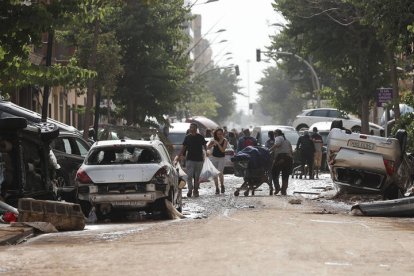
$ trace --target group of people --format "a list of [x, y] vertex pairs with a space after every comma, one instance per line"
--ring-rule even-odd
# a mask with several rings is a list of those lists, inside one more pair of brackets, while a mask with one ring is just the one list
[[[255, 138], [251, 137], [249, 129], [244, 129], [240, 138], [237, 138], [237, 134], [233, 131], [227, 132], [225, 128], [216, 128], [211, 134], [213, 138], [207, 143], [203, 135], [198, 132], [198, 125], [195, 123], [191, 123], [190, 128], [183, 142], [183, 146], [178, 156], [178, 160], [186, 159], [186, 170], [188, 177], [188, 188], [187, 197], [199, 197], [199, 179], [203, 165], [204, 159], [206, 157], [205, 153], [210, 152], [209, 156], [210, 160], [219, 172], [218, 176], [214, 177], [214, 181], [216, 190], [215, 194], [225, 193], [224, 179], [225, 151], [229, 142], [238, 151], [239, 151], [248, 146], [256, 146], [257, 142]], [[206, 137], [210, 136], [210, 134], [207, 130]]]
[[[237, 144], [235, 148], [237, 152], [241, 151], [248, 146], [257, 146], [257, 140], [252, 137], [248, 128], [244, 129], [238, 138], [233, 131], [227, 132], [225, 128], [218, 128], [212, 131], [212, 139], [207, 143], [203, 135], [198, 132], [198, 125], [192, 122], [188, 133], [183, 142], [183, 146], [178, 156], [178, 160], [186, 159], [186, 169], [188, 177], [188, 188], [187, 197], [199, 197], [199, 179], [203, 165], [204, 159], [208, 150], [211, 152], [209, 158], [220, 173], [214, 179], [216, 194], [225, 193], [224, 177], [225, 153], [228, 143]], [[282, 130], [277, 129], [268, 133], [269, 139], [265, 142], [265, 147], [269, 149], [272, 157], [271, 175], [274, 186], [274, 194], [286, 195], [286, 191], [288, 187], [288, 181], [293, 169], [293, 152], [291, 143], [286, 138]], [[303, 166], [307, 165], [310, 179], [314, 179], [314, 165], [317, 171], [321, 166], [322, 146], [322, 138], [318, 133], [315, 127], [311, 136], [307, 130], [299, 139], [297, 143], [297, 149], [300, 153], [301, 161]], [[279, 179], [280, 173], [282, 176], [282, 182], [280, 186]]]
[[[297, 144], [297, 148], [299, 155], [301, 163], [302, 168], [302, 172], [306, 178], [306, 171], [309, 175], [309, 179], [314, 179], [316, 174], [317, 179], [318, 178], [320, 167], [321, 169], [322, 153], [323, 141], [321, 135], [320, 136], [316, 127], [314, 127], [311, 134], [305, 130], [303, 136], [299, 137]], [[302, 174], [298, 177], [302, 179]]]
[[214, 181], [216, 189], [216, 194], [224, 193], [225, 191], [223, 171], [224, 171], [225, 157], [225, 150], [227, 147], [228, 141], [224, 136], [224, 128], [218, 128], [212, 132], [213, 137], [208, 144], [203, 135], [199, 134], [197, 124], [191, 122], [189, 131], [184, 140], [182, 149], [178, 156], [180, 160], [184, 158], [186, 159], [186, 169], [188, 177], [188, 188], [187, 197], [199, 197], [199, 179], [203, 165], [204, 159], [206, 156], [207, 150], [210, 150], [211, 154], [209, 157], [214, 166], [216, 167], [219, 172], [218, 176], [214, 177]]

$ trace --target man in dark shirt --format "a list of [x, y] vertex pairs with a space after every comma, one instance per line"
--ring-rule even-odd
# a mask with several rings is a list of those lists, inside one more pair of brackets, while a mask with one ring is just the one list
[[[188, 176], [188, 191], [187, 196], [191, 197], [193, 194], [195, 198], [199, 196], [198, 188], [199, 190], [199, 177], [202, 169], [203, 163], [205, 157], [204, 154], [203, 149], [206, 150], [206, 140], [201, 134], [197, 133], [197, 124], [193, 123], [190, 126], [190, 132], [185, 138], [183, 142], [183, 147], [179, 155], [179, 158], [182, 159], [186, 151], [186, 172]], [[194, 180], [194, 185], [192, 184]]]
[[[305, 165], [307, 165], [310, 179], [314, 179], [313, 168], [314, 159], [314, 155], [315, 149], [313, 141], [311, 139], [308, 131], [304, 131], [304, 132], [303, 136], [300, 136], [297, 142], [296, 146], [299, 151], [302, 163], [302, 174], [304, 173], [305, 169]], [[299, 178], [302, 178], [302, 175], [300, 175]], [[304, 176], [306, 179], [306, 174]]]

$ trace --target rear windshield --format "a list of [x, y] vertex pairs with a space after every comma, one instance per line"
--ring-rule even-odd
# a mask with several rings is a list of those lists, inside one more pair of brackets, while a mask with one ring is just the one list
[[[299, 139], [299, 134], [295, 131], [286, 131], [282, 130], [286, 138], [292, 145], [296, 145], [297, 143], [298, 137]], [[263, 146], [268, 139], [269, 139], [268, 135], [268, 131], [263, 131], [262, 130], [260, 140], [261, 138], [261, 143]]]
[[151, 163], [158, 163], [162, 160], [159, 154], [154, 148], [150, 147], [128, 146], [123, 147], [102, 147], [93, 149], [87, 157], [86, 164], [92, 165], [126, 164], [130, 163], [134, 164]]

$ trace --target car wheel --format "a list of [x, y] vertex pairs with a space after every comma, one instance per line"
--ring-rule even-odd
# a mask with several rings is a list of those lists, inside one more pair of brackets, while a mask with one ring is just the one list
[[352, 132], [359, 133], [361, 132], [361, 127], [359, 126], [353, 126], [351, 129]]
[[4, 118], [0, 120], [0, 129], [15, 130], [22, 129], [27, 127], [27, 121], [25, 118], [17, 117], [12, 117], [8, 118]]
[[308, 129], [309, 127], [309, 126], [305, 124], [301, 124], [297, 126], [296, 129], [298, 131], [302, 130], [300, 129], [306, 129], [304, 128]]
[[41, 132], [41, 138], [45, 141], [51, 140], [59, 136], [59, 130], [58, 126], [52, 123], [46, 122], [40, 122], [42, 123], [37, 123], [36, 126], [38, 126], [40, 128]]
[[396, 133], [395, 137], [399, 141], [401, 153], [402, 157], [403, 156], [406, 150], [407, 140], [407, 132], [403, 129], [399, 129]]

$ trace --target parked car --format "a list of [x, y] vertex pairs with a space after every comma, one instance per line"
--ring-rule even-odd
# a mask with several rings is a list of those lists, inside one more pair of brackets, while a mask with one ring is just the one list
[[264, 125], [262, 126], [258, 126], [254, 127], [252, 133], [252, 137], [256, 138], [257, 141], [259, 146], [264, 146], [266, 141], [270, 138], [268, 138], [268, 133], [269, 131], [273, 131], [280, 128], [285, 135], [286, 139], [288, 139], [292, 146], [293, 150], [295, 150], [296, 146], [299, 136], [299, 134], [294, 127], [290, 126], [282, 125]]
[[93, 144], [76, 176], [76, 182], [78, 198], [84, 213], [88, 214], [91, 206], [95, 206], [96, 213], [99, 219], [103, 218], [114, 210], [144, 210], [151, 213], [166, 216], [168, 213], [166, 208], [165, 199], [169, 200], [177, 210], [181, 211], [182, 205], [181, 189], [178, 188], [179, 175], [171, 160], [167, 150], [163, 143], [158, 140], [147, 141], [139, 140], [120, 140], [99, 141]]
[[[235, 154], [235, 150], [233, 147], [230, 143], [227, 143], [227, 146], [225, 150], [225, 157], [224, 174], [233, 174], [234, 172], [234, 164], [231, 160], [232, 156], [233, 158]], [[212, 138], [213, 139], [212, 137], [208, 137], [204, 139], [207, 141], [207, 142], [206, 146]]]
[[[401, 115], [403, 115], [407, 113], [414, 112], [414, 108], [406, 104], [399, 104], [400, 114]], [[386, 111], [385, 109], [380, 119], [380, 123], [384, 128], [386, 121]], [[394, 119], [394, 112], [391, 108], [389, 111], [388, 121], [390, 121]]]
[[57, 161], [61, 168], [56, 172], [57, 186], [59, 190], [59, 194], [65, 201], [75, 202], [76, 198], [74, 193], [75, 187], [75, 177], [77, 171], [82, 164], [91, 146], [82, 136], [75, 132], [60, 131], [59, 136], [51, 141], [50, 145], [56, 157]]
[[53, 160], [50, 148], [50, 142], [59, 135], [59, 131], [57, 128], [43, 125], [44, 124], [34, 124], [28, 125], [26, 118], [16, 117], [8, 117], [0, 119], [0, 142], [1, 172], [0, 193], [5, 202], [16, 207], [19, 198], [29, 197], [36, 199], [44, 199], [53, 200], [57, 198], [54, 192], [54, 176], [56, 165]]
[[411, 172], [414, 165], [411, 159], [405, 152], [407, 133], [402, 130], [397, 132], [396, 138], [388, 138], [347, 132], [338, 128], [333, 128], [328, 137], [327, 153], [328, 163], [332, 179], [335, 185], [339, 191], [355, 193], [373, 193], [382, 194], [384, 198], [389, 199], [397, 198], [404, 194], [412, 185], [412, 176]]
[[[386, 111], [385, 109], [380, 119], [380, 123], [383, 128], [387, 127], [387, 136], [391, 135], [391, 132], [395, 124], [394, 112], [391, 108], [389, 111], [389, 114], [387, 124], [386, 123]], [[414, 112], [414, 108], [406, 104], [399, 104], [400, 111], [400, 115], [404, 115], [408, 113], [412, 113]]]
[[[319, 108], [315, 109], [308, 109], [304, 110], [298, 115], [296, 117], [293, 123], [293, 127], [297, 130], [305, 129], [309, 129], [311, 125], [317, 122], [340, 120], [344, 121], [343, 122], [343, 127], [352, 131], [353, 132], [361, 132], [361, 120], [350, 115], [344, 112], [337, 109], [331, 108]], [[384, 136], [384, 129], [380, 126], [373, 123], [369, 123], [369, 130], [371, 135]]]

